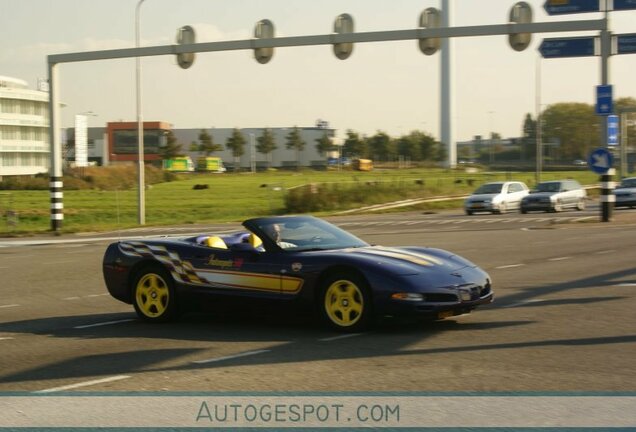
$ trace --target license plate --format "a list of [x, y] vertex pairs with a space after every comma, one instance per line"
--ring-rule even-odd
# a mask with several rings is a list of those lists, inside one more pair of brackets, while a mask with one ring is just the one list
[[454, 315], [453, 311], [443, 311], [438, 313], [438, 319], [442, 319], [454, 316]]
[[473, 203], [472, 208], [483, 208], [483, 205], [478, 204], [474, 204]]

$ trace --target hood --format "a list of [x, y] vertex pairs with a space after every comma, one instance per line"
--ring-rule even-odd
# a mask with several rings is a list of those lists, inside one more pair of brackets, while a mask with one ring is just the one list
[[535, 192], [531, 193], [525, 197], [526, 199], [535, 198], [548, 198], [558, 193], [559, 192]]
[[410, 275], [433, 272], [451, 273], [462, 269], [466, 267], [474, 267], [475, 265], [462, 257], [440, 249], [415, 247], [411, 248], [402, 248], [374, 246], [360, 248], [350, 249], [346, 251], [348, 257], [353, 257], [367, 261], [371, 261], [376, 265], [384, 266], [389, 270], [394, 273], [405, 275]]
[[498, 193], [496, 194], [480, 194], [472, 195], [467, 198], [468, 201], [482, 201], [488, 199], [492, 200], [493, 199], [499, 195], [501, 195]]

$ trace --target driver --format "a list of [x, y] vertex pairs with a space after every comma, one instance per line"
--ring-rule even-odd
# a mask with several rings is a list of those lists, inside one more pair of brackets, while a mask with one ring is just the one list
[[264, 228], [264, 231], [268, 237], [274, 241], [277, 245], [283, 249], [292, 248], [297, 246], [297, 245], [286, 241], [282, 241], [281, 236], [281, 229], [279, 224], [274, 223]]

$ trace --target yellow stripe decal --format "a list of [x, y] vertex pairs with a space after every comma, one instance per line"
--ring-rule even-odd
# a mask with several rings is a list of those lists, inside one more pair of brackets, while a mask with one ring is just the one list
[[294, 294], [300, 291], [303, 283], [303, 279], [284, 276], [269, 275], [256, 273], [245, 273], [229, 271], [219, 271], [205, 270], [197, 269], [198, 276], [212, 284], [217, 284], [229, 288], [247, 289], [272, 292], [281, 292], [287, 294]]
[[403, 251], [399, 251], [391, 249], [377, 248], [372, 249], [366, 249], [361, 253], [367, 253], [385, 257], [388, 257], [398, 259], [420, 265], [427, 266], [438, 265], [442, 265], [442, 262], [437, 259], [431, 256], [423, 254], [410, 253], [406, 253]]

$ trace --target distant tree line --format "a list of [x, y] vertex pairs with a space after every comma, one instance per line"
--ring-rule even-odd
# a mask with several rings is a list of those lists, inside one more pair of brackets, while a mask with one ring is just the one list
[[[601, 118], [595, 114], [594, 106], [586, 103], [564, 102], [548, 106], [541, 114], [541, 125], [542, 141], [550, 145], [553, 158], [562, 160], [577, 159], [586, 159], [590, 151], [599, 145]], [[372, 159], [376, 161], [394, 161], [400, 157], [417, 162], [428, 161], [433, 162], [444, 161], [447, 157], [445, 145], [426, 132], [416, 130], [396, 138], [378, 130], [374, 135], [366, 136], [349, 129], [341, 149], [342, 157]], [[475, 150], [477, 154], [469, 154], [470, 149], [462, 149], [459, 158], [477, 158], [485, 162], [495, 154], [498, 160], [532, 160], [536, 158], [536, 147], [538, 126], [537, 119], [528, 113], [523, 119], [520, 137], [512, 139], [514, 144], [505, 149], [500, 143], [502, 137], [499, 133], [492, 131], [489, 138]], [[278, 143], [270, 128], [263, 129], [261, 135], [256, 137], [256, 151], [264, 155], [271, 166], [272, 152], [279, 148], [279, 144], [284, 144], [287, 149], [295, 151], [297, 167], [300, 167], [300, 156], [307, 144], [303, 139], [299, 128], [295, 125], [286, 136], [284, 143]], [[207, 156], [223, 150], [223, 145], [214, 142], [213, 138], [206, 130], [201, 130], [197, 141], [191, 143], [189, 149]], [[245, 151], [247, 140], [239, 128], [235, 128], [225, 143], [225, 147], [232, 152], [236, 164]], [[167, 144], [162, 150], [161, 157], [167, 159], [183, 155], [182, 145], [178, 143], [173, 133], [168, 131]], [[325, 133], [313, 143], [318, 153], [326, 157], [338, 148], [325, 130]], [[629, 97], [617, 99], [614, 103], [615, 112], [630, 108], [636, 108], [636, 99]], [[636, 138], [636, 121], [632, 121], [627, 128], [628, 138], [632, 143]]]

